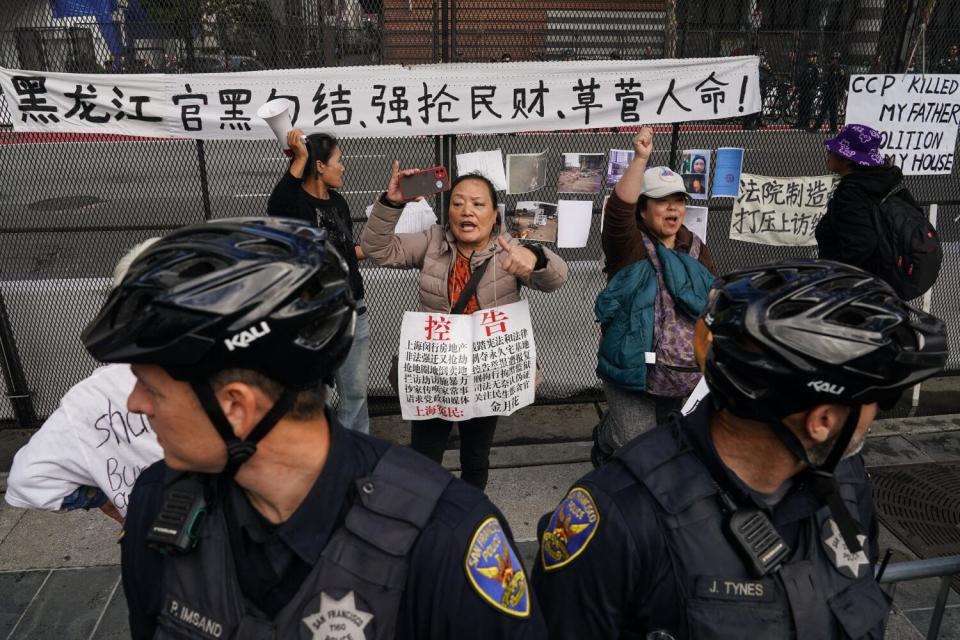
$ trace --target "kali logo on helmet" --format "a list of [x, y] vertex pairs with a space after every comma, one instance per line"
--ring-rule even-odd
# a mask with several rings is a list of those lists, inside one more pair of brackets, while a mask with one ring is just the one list
[[270, 328], [266, 321], [261, 321], [259, 326], [253, 326], [238, 333], [231, 337], [224, 340], [226, 346], [228, 351], [232, 351], [238, 348], [246, 348], [254, 341], [270, 333]]
[[835, 395], [841, 395], [844, 391], [845, 387], [835, 385], [826, 381], [819, 380], [808, 382], [807, 386], [812, 388], [816, 391], [822, 393], [829, 393]]

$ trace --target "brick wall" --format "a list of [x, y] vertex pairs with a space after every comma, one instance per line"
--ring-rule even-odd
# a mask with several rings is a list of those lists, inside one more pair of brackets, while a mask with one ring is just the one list
[[[560, 58], [567, 49], [580, 58], [601, 58], [614, 49], [624, 50], [636, 46], [639, 51], [652, 46], [656, 53], [662, 50], [664, 1], [608, 0], [448, 0], [451, 13], [455, 13], [455, 33], [451, 37], [460, 61], [489, 61], [509, 52], [515, 61], [524, 60]], [[423, 63], [433, 61], [434, 19], [432, 0], [384, 0], [385, 61], [389, 63]], [[639, 21], [646, 24], [644, 38], [632, 26]]]

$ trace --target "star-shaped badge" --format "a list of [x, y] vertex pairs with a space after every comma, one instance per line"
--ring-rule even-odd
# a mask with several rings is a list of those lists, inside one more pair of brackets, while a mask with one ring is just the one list
[[[834, 565], [840, 573], [849, 577], [858, 578], [863, 577], [869, 568], [870, 563], [863, 548], [855, 553], [850, 551], [843, 538], [835, 521], [831, 518], [824, 522], [822, 530], [822, 539], [824, 546]], [[862, 548], [866, 541], [866, 536], [861, 534], [856, 537]]]
[[320, 598], [320, 611], [302, 619], [313, 635], [313, 640], [324, 640], [331, 637], [353, 640], [365, 640], [364, 628], [373, 620], [374, 614], [359, 609], [356, 604], [354, 591], [350, 591], [338, 600], [323, 592]]

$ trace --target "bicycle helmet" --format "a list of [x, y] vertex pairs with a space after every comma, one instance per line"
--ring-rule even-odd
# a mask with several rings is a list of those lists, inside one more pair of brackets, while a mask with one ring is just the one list
[[731, 273], [723, 278], [724, 285], [705, 310], [704, 319], [713, 335], [704, 373], [717, 401], [738, 416], [763, 420], [778, 419], [823, 403], [858, 405], [877, 402], [886, 409], [895, 405], [902, 391], [942, 370], [948, 356], [945, 327], [939, 319], [907, 306], [883, 280], [846, 264], [823, 260], [795, 260]]
[[[355, 320], [355, 303], [350, 293], [347, 264], [326, 239], [326, 233], [296, 220], [277, 218], [235, 218], [187, 227], [166, 235], [139, 256], [81, 336], [87, 351], [98, 361], [160, 365], [174, 378], [190, 383], [202, 405], [228, 447], [230, 473], [254, 453], [256, 445], [292, 406], [297, 390], [312, 387], [331, 376], [346, 357], [352, 343]], [[285, 391], [243, 442], [236, 438], [217, 401], [208, 379], [218, 372], [234, 368], [255, 370], [283, 386]]]

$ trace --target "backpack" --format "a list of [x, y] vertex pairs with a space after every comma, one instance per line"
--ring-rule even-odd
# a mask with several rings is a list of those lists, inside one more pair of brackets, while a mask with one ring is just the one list
[[922, 209], [907, 192], [906, 198], [898, 194], [906, 188], [900, 183], [887, 193], [873, 209], [878, 240], [874, 263], [876, 267], [876, 274], [890, 284], [902, 299], [911, 300], [924, 294], [936, 281], [941, 265], [943, 254], [936, 230], [924, 214]]

